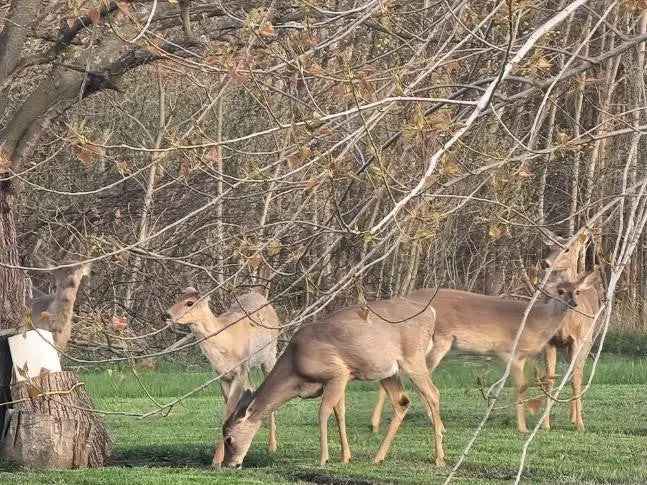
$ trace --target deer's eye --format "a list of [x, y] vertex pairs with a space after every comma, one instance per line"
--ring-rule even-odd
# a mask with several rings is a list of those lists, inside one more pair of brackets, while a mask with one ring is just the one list
[[559, 295], [563, 295], [564, 294], [564, 290], [563, 289], [559, 289], [558, 292]]
[[194, 303], [193, 301], [188, 301], [186, 304], [187, 307], [191, 307]]
[[570, 250], [570, 248], [566, 248], [564, 251], [564, 253], [568, 253]]
[[230, 446], [232, 445], [233, 441], [231, 436], [227, 436], [224, 441], [225, 445]]

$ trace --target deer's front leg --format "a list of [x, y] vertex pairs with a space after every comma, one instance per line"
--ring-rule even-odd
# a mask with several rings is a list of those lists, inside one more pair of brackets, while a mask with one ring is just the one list
[[[234, 376], [230, 382], [221, 379], [221, 388], [225, 402], [225, 409], [223, 415], [223, 424], [234, 411], [242, 393], [247, 385], [247, 374], [246, 370], [244, 370]], [[220, 465], [224, 459], [224, 443], [222, 439], [219, 439], [216, 444], [212, 464], [215, 467], [220, 467]]]
[[[332, 413], [334, 408], [339, 402], [345, 392], [345, 388], [348, 381], [348, 375], [343, 375], [326, 383], [322, 396], [319, 414], [320, 428], [320, 464], [325, 465], [329, 458], [328, 447], [328, 419]], [[345, 425], [345, 420], [341, 424]], [[345, 429], [343, 434], [345, 438]]]
[[577, 431], [584, 431], [585, 428], [583, 420], [582, 405], [582, 387], [584, 366], [591, 346], [577, 341], [572, 344], [571, 353], [571, 359], [575, 361], [573, 369], [572, 382], [571, 414], [571, 421], [576, 427]]
[[517, 426], [519, 432], [523, 433], [527, 433], [528, 431], [526, 423], [525, 406], [526, 393], [527, 389], [527, 384], [524, 372], [525, 359], [512, 361], [511, 372], [516, 388], [516, 404]]
[[[222, 439], [218, 439], [215, 445], [214, 453], [212, 461], [212, 467], [219, 468], [221, 464], [224, 459], [224, 444]], [[224, 401], [225, 409], [227, 409], [228, 405], [230, 390], [231, 386], [231, 382], [227, 381], [222, 378], [220, 381], [220, 387], [222, 396]], [[223, 424], [228, 415], [227, 415], [225, 410], [225, 415], [223, 419]]]
[[[554, 386], [557, 360], [557, 350], [554, 345], [548, 344], [545, 349], [546, 371], [546, 376], [545, 393], [549, 396], [546, 401], [547, 406], [551, 406], [552, 403], [547, 402], [551, 399], [552, 394], [552, 390]], [[550, 429], [550, 411], [549, 411], [543, 421], [543, 427], [546, 431]]]

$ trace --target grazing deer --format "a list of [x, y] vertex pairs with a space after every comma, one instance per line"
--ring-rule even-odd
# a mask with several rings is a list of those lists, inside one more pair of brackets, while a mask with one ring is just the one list
[[77, 295], [83, 276], [89, 276], [91, 265], [88, 263], [77, 266], [61, 268], [52, 271], [56, 282], [56, 288], [54, 294], [47, 294], [33, 287], [34, 295], [29, 302], [33, 327], [52, 331], [55, 346], [61, 351], [65, 351], [71, 334], [73, 310]]
[[[249, 386], [248, 374], [250, 369], [260, 367], [266, 377], [276, 363], [277, 345], [280, 323], [275, 310], [266, 297], [254, 291], [238, 297], [226, 312], [216, 317], [209, 308], [209, 297], [201, 296], [195, 288], [189, 287], [184, 290], [179, 301], [167, 310], [165, 314], [166, 319], [181, 325], [189, 325], [199, 342], [199, 346], [216, 372], [221, 375], [220, 384], [225, 406], [224, 419], [230, 415], [244, 390]], [[272, 413], [269, 417], [269, 451], [274, 452], [277, 447], [276, 429], [274, 416]], [[214, 450], [213, 465], [218, 467], [223, 460], [224, 449], [222, 441], [218, 441]]]
[[[576, 307], [579, 312], [580, 294], [595, 286], [598, 275], [591, 272], [575, 282], [568, 280], [564, 274], [555, 275], [545, 286], [546, 297], [542, 303], [535, 303], [530, 312], [514, 355], [512, 346], [527, 306], [525, 302], [506, 300], [497, 297], [450, 289], [420, 289], [411, 293], [407, 298], [426, 303], [431, 302], [436, 312], [436, 322], [432, 348], [427, 357], [427, 364], [432, 373], [449, 350], [453, 347], [465, 352], [497, 355], [506, 363], [512, 359], [511, 374], [515, 384], [517, 397], [516, 406], [517, 427], [520, 432], [527, 432], [525, 413], [526, 382], [524, 368], [526, 359], [542, 351], [547, 343], [556, 333], [563, 324], [565, 316], [574, 311], [570, 307]], [[379, 429], [385, 394], [381, 390], [371, 418], [374, 433]]]
[[[546, 391], [550, 395], [554, 384], [557, 361], [557, 349], [567, 349], [570, 360], [575, 360], [572, 377], [572, 397], [570, 403], [570, 418], [578, 431], [584, 431], [584, 424], [582, 412], [582, 383], [584, 366], [593, 344], [593, 316], [597, 313], [600, 307], [599, 295], [602, 290], [600, 283], [582, 292], [579, 298], [579, 312], [571, 312], [566, 316], [562, 326], [548, 343], [545, 350], [546, 364]], [[581, 254], [589, 240], [590, 234], [585, 233], [574, 241], [570, 246], [565, 246], [568, 240], [554, 235], [553, 239], [558, 242], [551, 241], [547, 242], [550, 249], [548, 256], [544, 260], [544, 268], [552, 267], [553, 272], [563, 272], [570, 280], [575, 280], [578, 275], [578, 262]], [[550, 430], [550, 417], [546, 416], [543, 423], [543, 429]]]
[[440, 466], [445, 462], [442, 441], [443, 428], [439, 409], [438, 392], [431, 380], [424, 358], [432, 343], [435, 315], [433, 308], [407, 299], [399, 298], [370, 302], [367, 308], [355, 306], [336, 311], [323, 321], [303, 326], [297, 331], [272, 371], [255, 393], [248, 392], [243, 395], [235, 411], [227, 420], [223, 428], [225, 447], [225, 466], [240, 467], [263, 418], [294, 397], [309, 398], [322, 396], [319, 412], [320, 438], [320, 464], [328, 462], [327, 428], [329, 415], [334, 411], [339, 431], [342, 451], [341, 461], [347, 463], [351, 458], [345, 423], [345, 387], [350, 380], [380, 380], [381, 386], [389, 396], [394, 412], [388, 431], [374, 459], [375, 463], [383, 461], [410, 404], [400, 380], [399, 371], [407, 373], [421, 396], [435, 431], [435, 463]]

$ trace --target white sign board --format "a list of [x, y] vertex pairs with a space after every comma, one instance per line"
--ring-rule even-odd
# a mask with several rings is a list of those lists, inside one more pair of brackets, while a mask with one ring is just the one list
[[40, 375], [42, 371], [57, 372], [61, 371], [61, 367], [58, 353], [54, 345], [52, 333], [48, 330], [34, 329], [8, 338], [9, 345], [17, 382], [23, 381]]

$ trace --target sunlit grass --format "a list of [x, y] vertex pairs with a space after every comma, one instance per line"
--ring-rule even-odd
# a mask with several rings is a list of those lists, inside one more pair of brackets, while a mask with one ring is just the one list
[[[383, 435], [373, 435], [369, 428], [369, 417], [378, 387], [371, 383], [354, 383], [349, 388], [347, 417], [353, 462], [347, 466], [338, 463], [339, 447], [334, 421], [330, 427], [331, 463], [323, 468], [318, 465], [319, 450], [317, 416], [318, 401], [292, 400], [278, 412], [279, 451], [272, 456], [267, 454], [266, 429], [262, 429], [251, 448], [243, 470], [213, 472], [208, 467], [222, 407], [218, 391], [212, 386], [174, 407], [168, 416], [143, 419], [110, 415], [106, 419], [115, 441], [114, 464], [104, 469], [49, 472], [25, 472], [5, 467], [0, 473], [0, 483], [85, 484], [281, 483], [309, 482], [322, 483], [439, 483], [446, 475], [448, 470], [433, 467], [431, 430], [419, 401], [414, 395], [412, 408], [385, 463], [376, 467], [371, 462]], [[647, 359], [627, 359], [605, 354], [585, 403], [586, 433], [576, 433], [568, 420], [568, 405], [561, 404], [556, 407], [553, 431], [539, 433], [531, 446], [525, 476], [526, 483], [549, 482], [647, 482]], [[487, 406], [476, 384], [476, 376], [490, 383], [497, 375], [498, 367], [474, 358], [459, 358], [447, 361], [433, 377], [442, 394], [442, 412], [447, 430], [445, 441], [448, 463], [454, 463]], [[507, 387], [497, 408], [457, 476], [464, 483], [491, 483], [508, 482], [515, 476], [524, 437], [515, 432], [511, 389]], [[104, 410], [141, 412], [155, 407], [126, 369], [120, 371], [87, 373], [83, 377], [99, 408]], [[168, 402], [211, 377], [211, 372], [165, 369], [142, 374], [142, 383], [160, 404]], [[385, 424], [391, 414], [386, 411]]]

